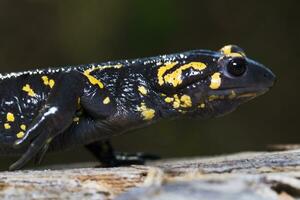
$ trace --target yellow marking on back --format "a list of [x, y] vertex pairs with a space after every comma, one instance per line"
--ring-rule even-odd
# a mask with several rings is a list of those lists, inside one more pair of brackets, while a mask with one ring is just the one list
[[15, 135], [18, 137], [16, 138], [20, 139], [24, 137], [25, 133], [22, 131], [21, 131]]
[[85, 70], [83, 74], [88, 78], [89, 82], [93, 85], [98, 85], [100, 89], [103, 89], [104, 87], [103, 83], [99, 80], [93, 76], [89, 74], [92, 72], [96, 70], [102, 70], [111, 68], [118, 69], [122, 68], [124, 66], [121, 64], [117, 64], [115, 65], [110, 65], [102, 66], [100, 65], [96, 67], [97, 66], [92, 65], [90, 69]]
[[140, 86], [139, 85], [138, 90], [142, 95], [147, 95], [148, 91], [144, 86]]
[[26, 131], [26, 127], [27, 128], [25, 124], [22, 124], [20, 127], [20, 128], [22, 131]]
[[103, 104], [109, 104], [110, 103], [110, 99], [111, 98], [107, 97], [103, 100]]
[[84, 70], [84, 75], [88, 78], [89, 82], [93, 85], [98, 85], [99, 87], [99, 88], [103, 89], [104, 87], [103, 83], [102, 82], [91, 75], [90, 74], [93, 70], [94, 69], [89, 69], [85, 71]]
[[168, 70], [174, 67], [177, 63], [178, 62], [168, 62], [170, 63], [166, 63], [163, 67], [162, 65], [158, 70], [157, 77], [158, 77], [158, 81], [159, 85], [163, 85], [164, 84], [164, 80], [163, 76], [167, 70]]
[[49, 82], [49, 87], [52, 88], [54, 87], [55, 83], [56, 82], [52, 79], [50, 79]]
[[6, 117], [8, 122], [14, 122], [15, 120], [14, 114], [10, 112], [8, 112]]
[[4, 126], [5, 129], [10, 129], [11, 127], [12, 126], [8, 123], [5, 123]]
[[44, 85], [49, 86], [51, 88], [53, 88], [55, 84], [55, 81], [53, 79], [49, 79], [48, 76], [43, 76], [40, 78], [42, 78]]
[[28, 95], [32, 97], [36, 96], [36, 94], [30, 86], [29, 84], [25, 84], [27, 85], [23, 86], [22, 90], [26, 92], [27, 92]]
[[145, 104], [146, 103], [141, 103], [141, 105], [137, 107], [137, 109], [140, 113], [141, 112], [142, 115], [144, 120], [150, 120], [154, 118], [155, 114], [155, 110], [147, 107]]
[[220, 87], [221, 83], [221, 79], [220, 75], [222, 75], [218, 72], [214, 73], [211, 77], [211, 81], [210, 88], [213, 89], [218, 89]]
[[164, 78], [164, 82], [173, 85], [173, 87], [177, 87], [178, 85], [182, 84], [182, 72], [187, 69], [192, 68], [199, 71], [203, 70], [207, 67], [206, 66], [204, 63], [200, 62], [190, 62], [190, 63], [180, 66], [179, 68], [174, 71], [170, 73], [165, 75]]

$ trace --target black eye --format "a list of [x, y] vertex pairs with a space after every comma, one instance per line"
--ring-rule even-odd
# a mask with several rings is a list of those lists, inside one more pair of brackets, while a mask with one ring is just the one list
[[241, 76], [245, 73], [246, 69], [246, 60], [244, 58], [240, 57], [236, 57], [229, 61], [229, 62], [227, 66], [227, 70], [231, 75], [236, 76]]

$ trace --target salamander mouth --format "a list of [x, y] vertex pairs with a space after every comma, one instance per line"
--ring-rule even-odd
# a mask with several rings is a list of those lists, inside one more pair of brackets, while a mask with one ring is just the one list
[[266, 87], [238, 87], [236, 88], [226, 88], [218, 90], [213, 90], [208, 92], [208, 98], [214, 99], [220, 99], [224, 98], [229, 99], [239, 99], [250, 100], [258, 96], [262, 95], [270, 90], [270, 88]]

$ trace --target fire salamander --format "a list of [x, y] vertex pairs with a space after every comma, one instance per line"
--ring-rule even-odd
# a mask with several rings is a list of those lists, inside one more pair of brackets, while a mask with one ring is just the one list
[[108, 141], [113, 136], [154, 123], [162, 119], [174, 119], [183, 117], [202, 118], [209, 118], [223, 115], [236, 109], [239, 105], [252, 99], [268, 91], [275, 81], [275, 76], [269, 69], [247, 57], [242, 49], [234, 45], [227, 45], [218, 51], [196, 50], [180, 53], [147, 58], [65, 67], [14, 73], [0, 74], [0, 156], [20, 155], [20, 159], [10, 166], [10, 170], [20, 169], [33, 159], [40, 162], [47, 151], [55, 151], [78, 145], [84, 145], [101, 161], [109, 165], [116, 165], [124, 163], [141, 162], [144, 158], [151, 157], [144, 154], [131, 155], [127, 154], [118, 154], [113, 151]]

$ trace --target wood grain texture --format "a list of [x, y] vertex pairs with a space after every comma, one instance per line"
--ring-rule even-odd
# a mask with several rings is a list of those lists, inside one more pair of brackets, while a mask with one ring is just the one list
[[218, 199], [225, 200], [233, 199], [252, 200], [264, 200], [270, 199], [287, 200], [300, 199], [300, 150], [289, 150], [280, 152], [269, 152], [243, 153], [213, 157], [201, 158], [191, 158], [168, 160], [161, 160], [157, 162], [148, 163], [147, 166], [136, 166], [112, 168], [94, 168], [92, 163], [87, 169], [82, 165], [73, 169], [68, 166], [62, 167], [56, 167], [50, 170], [28, 170], [12, 172], [0, 172], [0, 199], [92, 199], [109, 200], [113, 199], [122, 200], [167, 200], [171, 199], [178, 200], [197, 200], [201, 199], [212, 200]]

